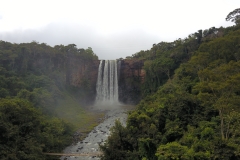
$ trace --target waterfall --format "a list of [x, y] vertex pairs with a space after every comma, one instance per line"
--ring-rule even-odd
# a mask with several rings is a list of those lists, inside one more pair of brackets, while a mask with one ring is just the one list
[[118, 97], [118, 79], [120, 64], [120, 60], [119, 62], [116, 60], [101, 60], [99, 65], [97, 82], [96, 87], [96, 93], [97, 91], [96, 100], [96, 105], [104, 105], [119, 104]]

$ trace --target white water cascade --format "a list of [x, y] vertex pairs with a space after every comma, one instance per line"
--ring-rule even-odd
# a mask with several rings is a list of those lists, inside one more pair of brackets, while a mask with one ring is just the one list
[[120, 61], [114, 60], [101, 60], [99, 66], [98, 73], [98, 77], [96, 87], [97, 94], [96, 97], [96, 105], [106, 105], [119, 104], [118, 97], [118, 72], [120, 65]]

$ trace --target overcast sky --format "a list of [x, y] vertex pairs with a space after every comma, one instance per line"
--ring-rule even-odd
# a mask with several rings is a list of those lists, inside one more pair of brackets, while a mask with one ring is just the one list
[[99, 59], [109, 59], [124, 58], [142, 50], [147, 50], [151, 48], [153, 43], [158, 43], [162, 41], [173, 41], [179, 38], [184, 38], [200, 29], [207, 29], [211, 27], [230, 26], [234, 24], [225, 20], [227, 14], [233, 10], [240, 7], [240, 0], [0, 0], [0, 40], [16, 43], [30, 42], [34, 40], [40, 43], [46, 43], [52, 46], [62, 44], [66, 45], [74, 43], [79, 48], [83, 48], [92, 47], [93, 51], [98, 55]]

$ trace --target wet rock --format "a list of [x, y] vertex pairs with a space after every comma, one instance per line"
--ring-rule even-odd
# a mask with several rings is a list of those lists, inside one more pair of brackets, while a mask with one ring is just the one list
[[[64, 153], [77, 153], [75, 152], [82, 153], [89, 153], [89, 154], [98, 152], [100, 143], [101, 144], [104, 144], [110, 134], [109, 128], [110, 129], [114, 124], [113, 122], [117, 119], [119, 119], [122, 124], [125, 125], [127, 114], [122, 112], [124, 111], [120, 109], [118, 110], [111, 110], [107, 112], [105, 117], [104, 121], [94, 128], [88, 135], [84, 140], [66, 148], [64, 151]], [[99, 157], [88, 155], [90, 156], [78, 157], [74, 158], [74, 160], [96, 159], [100, 159]], [[74, 135], [78, 136], [80, 132], [78, 132]], [[67, 157], [61, 157], [61, 160], [65, 160], [63, 159]], [[71, 158], [70, 156], [69, 160], [73, 160], [72, 156]]]

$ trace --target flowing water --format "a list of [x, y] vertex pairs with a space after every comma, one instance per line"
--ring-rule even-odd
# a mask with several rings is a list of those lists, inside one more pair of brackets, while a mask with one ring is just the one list
[[79, 142], [68, 147], [64, 151], [64, 153], [84, 154], [88, 154], [88, 156], [62, 156], [61, 159], [64, 160], [76, 160], [95, 159], [99, 159], [99, 157], [91, 156], [95, 153], [99, 153], [99, 145], [105, 143], [110, 133], [109, 129], [115, 124], [115, 120], [118, 119], [124, 125], [126, 124], [126, 120], [127, 116], [126, 112], [133, 107], [125, 106], [120, 104], [118, 98], [118, 86], [119, 68], [121, 64], [120, 61], [114, 60], [101, 60], [99, 66], [98, 73], [98, 77], [96, 87], [96, 91], [97, 95], [96, 96], [95, 105], [92, 109], [99, 110], [105, 110], [106, 114], [105, 115], [104, 121], [94, 128], [83, 141]]
[[118, 77], [119, 73], [120, 61], [114, 60], [103, 60], [101, 61], [100, 62], [98, 72], [98, 76], [96, 88], [96, 94], [97, 92], [96, 98], [96, 102], [95, 100], [96, 106], [104, 106], [108, 105], [112, 106], [114, 103], [114, 105], [119, 104], [118, 97]]
[[76, 144], [72, 145], [68, 147], [64, 150], [64, 153], [85, 154], [89, 154], [89, 156], [63, 156], [62, 155], [61, 160], [85, 160], [87, 159], [92, 160], [101, 159], [98, 157], [93, 155], [93, 154], [101, 152], [99, 150], [99, 145], [104, 143], [110, 134], [110, 133], [109, 129], [115, 124], [115, 120], [118, 119], [125, 127], [127, 117], [127, 113], [126, 113], [129, 109], [129, 107], [119, 106], [118, 105], [118, 109], [110, 110], [106, 112], [105, 116], [104, 121], [94, 128], [83, 141], [81, 141]]

